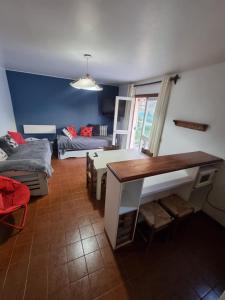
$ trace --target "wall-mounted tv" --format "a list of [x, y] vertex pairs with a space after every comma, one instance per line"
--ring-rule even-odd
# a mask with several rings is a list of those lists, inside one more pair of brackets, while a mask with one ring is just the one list
[[107, 86], [107, 89], [103, 89], [100, 96], [101, 98], [101, 105], [100, 109], [102, 114], [112, 116], [114, 115], [115, 103], [116, 96], [118, 96], [119, 90], [117, 86]]

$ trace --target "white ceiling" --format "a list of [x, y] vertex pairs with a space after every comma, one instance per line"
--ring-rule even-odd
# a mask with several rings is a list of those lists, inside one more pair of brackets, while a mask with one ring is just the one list
[[90, 72], [99, 82], [122, 82], [135, 81], [171, 72], [180, 71], [220, 62], [225, 60], [225, 0], [219, 0], [0, 0], [0, 64], [9, 69], [68, 78], [77, 78], [85, 71], [83, 53], [89, 53], [93, 55], [90, 66]]

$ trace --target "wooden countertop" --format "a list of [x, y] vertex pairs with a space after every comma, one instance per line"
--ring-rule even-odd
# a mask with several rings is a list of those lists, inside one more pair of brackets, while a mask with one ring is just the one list
[[165, 173], [171, 172], [198, 166], [202, 166], [214, 163], [222, 162], [223, 159], [206, 153], [204, 152], [198, 151], [196, 152], [192, 152], [179, 154], [169, 155], [154, 157], [150, 157], [145, 159], [139, 160], [133, 160], [120, 162], [116, 162], [107, 164], [108, 167], [120, 182], [124, 182], [134, 180]]

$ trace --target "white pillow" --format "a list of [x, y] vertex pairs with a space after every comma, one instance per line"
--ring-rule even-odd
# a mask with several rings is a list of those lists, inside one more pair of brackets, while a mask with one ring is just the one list
[[12, 149], [14, 149], [18, 148], [19, 145], [18, 144], [12, 137], [9, 136], [11, 135], [6, 135], [4, 138], [8, 144]]
[[0, 161], [5, 161], [8, 157], [8, 156], [5, 152], [5, 151], [0, 148]]
[[67, 136], [71, 141], [73, 137], [72, 136], [69, 131], [65, 128], [63, 128], [62, 131], [66, 137]]

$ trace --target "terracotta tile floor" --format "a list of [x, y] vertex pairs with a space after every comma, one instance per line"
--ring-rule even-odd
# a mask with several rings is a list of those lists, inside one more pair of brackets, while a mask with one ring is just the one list
[[[203, 299], [207, 300], [217, 299], [225, 288], [225, 229], [203, 214], [196, 215], [193, 221], [185, 227], [181, 227], [173, 241], [165, 242], [161, 236], [156, 237], [150, 250], [146, 252], [145, 245], [137, 235], [133, 244], [114, 253], [111, 250], [103, 229], [103, 206], [101, 202], [89, 199], [85, 186], [85, 159], [71, 159], [62, 161], [54, 160], [53, 165], [55, 172], [49, 182], [49, 195], [32, 200], [29, 206], [29, 213], [25, 229], [19, 234], [9, 231], [4, 226], [0, 227], [0, 300], [41, 299], [111, 299], [146, 299], [150, 300]], [[19, 218], [15, 214], [15, 219]]]

